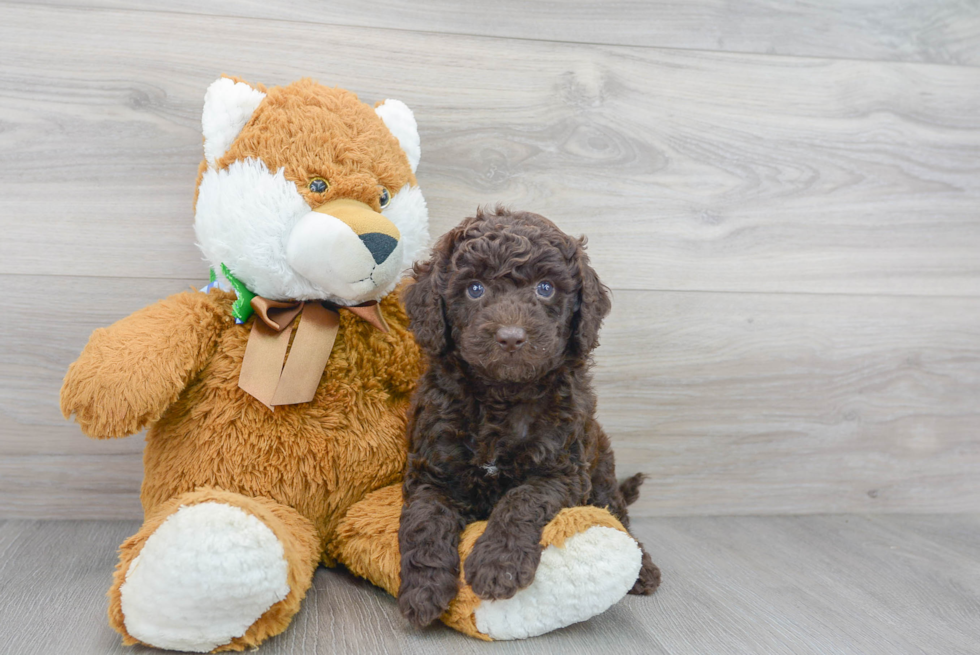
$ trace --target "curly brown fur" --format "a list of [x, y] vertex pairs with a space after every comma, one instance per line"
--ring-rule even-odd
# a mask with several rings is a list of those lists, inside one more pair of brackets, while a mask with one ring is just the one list
[[[465, 579], [478, 597], [504, 600], [531, 583], [540, 559], [542, 529], [562, 508], [581, 505], [605, 506], [628, 528], [627, 505], [637, 499], [642, 474], [618, 484], [610, 442], [595, 418], [595, 400], [589, 372], [590, 354], [598, 344], [598, 329], [611, 308], [608, 293], [587, 261], [584, 239], [574, 240], [541, 215], [498, 209], [478, 212], [438, 240], [430, 260], [415, 266], [416, 282], [405, 291], [404, 300], [414, 334], [429, 363], [415, 395], [410, 417], [410, 446], [399, 535], [401, 558], [400, 610], [414, 625], [423, 626], [438, 618], [456, 594], [459, 569], [458, 537], [467, 522], [488, 519], [487, 528], [465, 563]], [[661, 574], [644, 551], [642, 569], [631, 593], [653, 593]], [[474, 299], [473, 282], [482, 284], [483, 294]]]

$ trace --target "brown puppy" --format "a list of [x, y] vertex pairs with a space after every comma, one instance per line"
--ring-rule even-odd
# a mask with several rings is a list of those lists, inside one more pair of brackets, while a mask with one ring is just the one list
[[[439, 617], [457, 593], [459, 569], [458, 538], [470, 521], [490, 519], [465, 564], [466, 581], [479, 597], [504, 600], [532, 582], [541, 554], [541, 529], [564, 507], [591, 505], [606, 507], [628, 528], [627, 505], [637, 499], [641, 473], [618, 485], [609, 440], [595, 419], [595, 400], [589, 372], [591, 351], [598, 345], [598, 331], [611, 303], [584, 251], [585, 240], [572, 239], [543, 216], [497, 208], [495, 212], [480, 211], [440, 238], [429, 261], [415, 265], [416, 283], [408, 288], [403, 298], [415, 337], [428, 360], [428, 369], [420, 382], [410, 415], [410, 444], [399, 535], [401, 558], [400, 610], [414, 625], [423, 626]], [[641, 571], [630, 593], [651, 594], [659, 584], [661, 574], [644, 550]]]

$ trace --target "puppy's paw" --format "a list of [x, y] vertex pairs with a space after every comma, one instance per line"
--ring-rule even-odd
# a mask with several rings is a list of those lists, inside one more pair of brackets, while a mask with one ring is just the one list
[[541, 548], [538, 543], [516, 544], [509, 548], [503, 541], [487, 540], [485, 535], [479, 538], [465, 563], [466, 581], [477, 596], [484, 599], [499, 600], [512, 598], [517, 591], [531, 584], [541, 556]]
[[661, 580], [661, 571], [652, 561], [649, 555], [644, 551], [642, 557], [642, 562], [640, 571], [637, 579], [633, 586], [628, 593], [634, 595], [647, 595], [651, 594], [659, 587]]
[[435, 568], [417, 572], [410, 578], [403, 579], [398, 597], [399, 610], [414, 627], [421, 628], [432, 623], [446, 611], [458, 592], [458, 579], [451, 571], [440, 571]]

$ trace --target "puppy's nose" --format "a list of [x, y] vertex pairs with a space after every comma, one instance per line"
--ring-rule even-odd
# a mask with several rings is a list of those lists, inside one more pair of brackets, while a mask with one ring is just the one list
[[525, 343], [527, 339], [526, 331], [522, 327], [516, 326], [503, 326], [498, 329], [496, 333], [496, 340], [502, 349], [510, 353], [514, 352], [521, 348]]

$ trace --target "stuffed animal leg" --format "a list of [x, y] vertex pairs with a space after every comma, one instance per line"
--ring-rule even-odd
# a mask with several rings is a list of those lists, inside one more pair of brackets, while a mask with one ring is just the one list
[[320, 545], [312, 523], [292, 509], [267, 498], [252, 498], [226, 491], [204, 488], [175, 497], [154, 510], [138, 532], [120, 546], [120, 559], [109, 594], [109, 622], [123, 637], [124, 644], [141, 643], [167, 649], [197, 652], [238, 650], [254, 646], [286, 629], [308, 590], [319, 559]]
[[95, 330], [81, 355], [69, 368], [64, 380], [60, 398], [62, 411], [66, 419], [74, 414], [85, 435], [100, 439], [125, 437], [155, 423], [177, 399], [188, 383], [207, 362], [214, 350], [222, 328], [233, 320], [229, 312], [223, 312], [220, 305], [202, 293], [179, 293], [144, 308], [107, 327]]
[[[641, 566], [641, 550], [622, 525], [606, 510], [594, 507], [576, 507], [562, 510], [544, 529], [541, 543], [544, 549], [533, 583], [508, 600], [489, 601], [478, 598], [464, 582], [466, 559], [486, 525], [485, 521], [470, 524], [461, 536], [459, 548], [462, 563], [460, 593], [440, 619], [452, 628], [479, 639], [490, 640], [518, 639], [535, 636], [590, 618], [604, 611], [625, 596], [636, 580]], [[400, 583], [398, 530], [402, 501], [402, 491], [400, 483], [375, 491], [351, 507], [338, 529], [337, 537], [331, 546], [331, 554], [352, 571], [397, 596]]]

